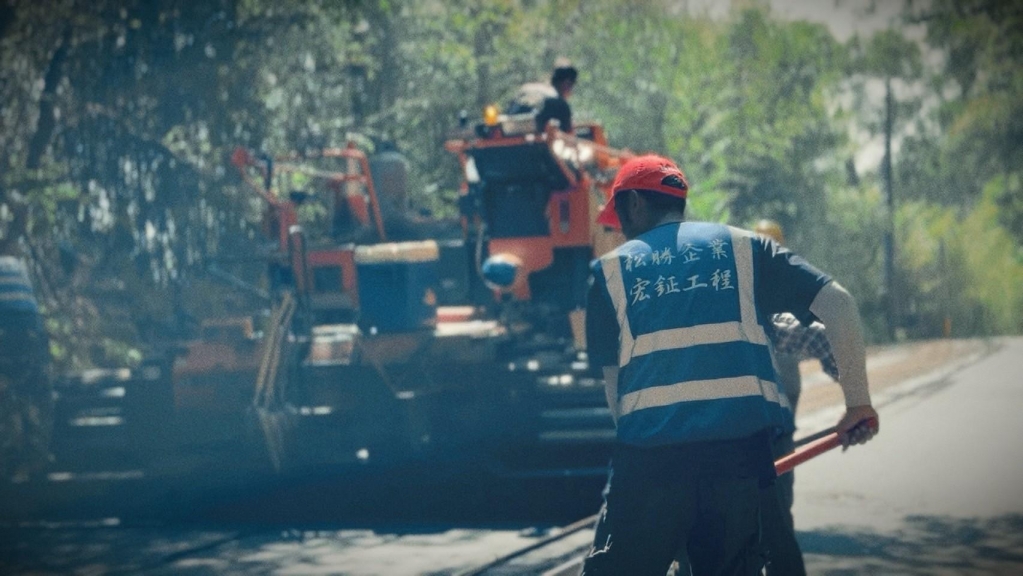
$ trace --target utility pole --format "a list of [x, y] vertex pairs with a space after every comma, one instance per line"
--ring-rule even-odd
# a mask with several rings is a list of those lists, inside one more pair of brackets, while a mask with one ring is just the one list
[[893, 190], [892, 147], [892, 136], [894, 121], [894, 101], [891, 76], [887, 76], [885, 80], [886, 95], [885, 100], [885, 151], [882, 168], [887, 206], [887, 217], [884, 246], [885, 254], [885, 287], [888, 312], [887, 317], [887, 325], [889, 338], [895, 341], [898, 324], [898, 301], [895, 276], [895, 250], [894, 227], [895, 204]]
[[952, 330], [951, 307], [951, 288], [948, 276], [948, 258], [945, 238], [941, 238], [939, 242], [939, 272], [941, 279], [941, 302], [942, 324], [942, 334], [944, 338], [950, 338]]

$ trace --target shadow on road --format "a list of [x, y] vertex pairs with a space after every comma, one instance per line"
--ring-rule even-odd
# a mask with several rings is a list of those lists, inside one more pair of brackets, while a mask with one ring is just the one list
[[504, 479], [483, 474], [437, 475], [415, 467], [294, 476], [286, 478], [262, 477], [218, 479], [213, 476], [172, 481], [141, 479], [31, 484], [0, 487], [0, 527], [51, 522], [88, 522], [106, 518], [117, 518], [120, 525], [174, 524], [279, 526], [301, 524], [442, 522], [466, 525], [485, 523], [568, 523], [598, 510], [604, 477], [521, 479]]
[[411, 472], [407, 475], [367, 475], [356, 477], [314, 476], [265, 487], [260, 490], [204, 503], [201, 520], [235, 524], [262, 525], [299, 524], [303, 525], [336, 524], [340, 519], [352, 523], [450, 523], [458, 526], [513, 523], [536, 524], [564, 524], [594, 513], [599, 507], [604, 478], [521, 480], [507, 480], [490, 477], [436, 479]]
[[[542, 482], [502, 481], [486, 478], [460, 482], [428, 480], [422, 476], [366, 475], [312, 477], [239, 490], [209, 491], [170, 503], [129, 518], [62, 521], [39, 521], [5, 525], [0, 521], [0, 574], [271, 574], [289, 570], [293, 573], [330, 573], [358, 558], [363, 565], [398, 566], [409, 557], [436, 556], [436, 565], [443, 566], [452, 554], [481, 546], [476, 541], [490, 529], [535, 532], [540, 537], [547, 530], [595, 512], [600, 502], [601, 479], [574, 481], [548, 479]], [[174, 514], [173, 504], [186, 508]], [[399, 567], [389, 573], [408, 573]]]
[[906, 518], [903, 527], [892, 533], [883, 533], [837, 528], [798, 533], [798, 538], [803, 548], [809, 573], [833, 576], [868, 574], [932, 575], [937, 574], [1023, 574], [1023, 515], [1012, 514], [993, 518], [967, 519], [938, 516], [911, 516]]

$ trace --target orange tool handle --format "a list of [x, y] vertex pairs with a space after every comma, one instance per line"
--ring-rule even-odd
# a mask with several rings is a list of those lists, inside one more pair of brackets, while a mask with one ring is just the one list
[[[776, 474], [780, 476], [791, 471], [794, 467], [836, 447], [841, 445], [841, 441], [838, 432], [832, 432], [826, 435], [806, 444], [795, 451], [782, 457], [775, 461]], [[876, 422], [872, 419], [868, 419], [860, 422], [854, 428], [862, 426], [868, 426], [872, 428], [876, 428]]]

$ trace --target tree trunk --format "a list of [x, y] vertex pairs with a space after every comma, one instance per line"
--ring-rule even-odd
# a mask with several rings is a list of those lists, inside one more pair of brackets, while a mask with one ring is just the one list
[[887, 206], [887, 219], [885, 237], [885, 281], [888, 305], [887, 323], [889, 339], [895, 340], [899, 323], [899, 301], [896, 281], [894, 224], [895, 206], [893, 178], [892, 139], [894, 123], [894, 100], [891, 84], [892, 80], [889, 76], [885, 83], [886, 92], [885, 105], [885, 151], [882, 168]]
[[16, 13], [12, 2], [6, 1], [0, 3], [0, 38], [3, 38], [8, 28], [15, 20]]
[[26, 163], [26, 168], [33, 170], [38, 168], [56, 127], [55, 106], [55, 96], [57, 87], [60, 81], [63, 64], [66, 58], [70, 41], [71, 30], [70, 26], [66, 26], [50, 61], [44, 77], [44, 86], [39, 103], [39, 116], [35, 132], [29, 144]]

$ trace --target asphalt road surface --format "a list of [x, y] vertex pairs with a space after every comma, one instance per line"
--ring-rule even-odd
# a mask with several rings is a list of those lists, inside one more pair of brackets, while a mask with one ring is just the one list
[[[919, 344], [875, 351], [868, 366], [881, 421], [881, 434], [867, 446], [827, 453], [797, 468], [795, 517], [810, 574], [845, 575], [872, 574], [1023, 574], [1023, 418], [1023, 337], [986, 342]], [[470, 484], [437, 492], [409, 493], [415, 482], [385, 486], [369, 501], [356, 494], [339, 498], [336, 487], [309, 485], [293, 503], [317, 510], [325, 521], [269, 523], [266, 514], [234, 515], [241, 520], [232, 524], [209, 522], [146, 526], [103, 518], [71, 524], [0, 524], [0, 574], [398, 574], [455, 575], [558, 532], [558, 527], [596, 510], [598, 484], [550, 484], [514, 487]], [[590, 538], [585, 530], [485, 574], [572, 574]], [[841, 410], [822, 398], [801, 405], [799, 424], [805, 434], [832, 425]], [[234, 511], [287, 509], [294, 494], [267, 494], [262, 498], [234, 503]], [[366, 520], [365, 510], [402, 507], [415, 501], [415, 517]], [[835, 394], [837, 387], [818, 384], [822, 394]], [[816, 385], [811, 377], [807, 396], [812, 401]], [[559, 572], [548, 571], [554, 563], [563, 566]]]
[[[948, 574], [1023, 575], [1023, 337], [991, 341], [986, 356], [973, 363], [957, 362], [924, 378], [913, 379], [874, 395], [881, 419], [881, 433], [868, 445], [826, 454], [797, 468], [794, 516], [810, 574], [896, 574], [917, 575]], [[817, 423], [827, 422], [829, 416], [820, 414]], [[803, 426], [817, 425], [804, 419]]]

